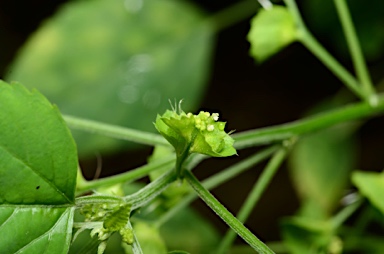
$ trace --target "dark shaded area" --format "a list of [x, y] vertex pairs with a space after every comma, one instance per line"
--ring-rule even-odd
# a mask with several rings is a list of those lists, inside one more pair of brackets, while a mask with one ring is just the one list
[[67, 2], [64, 0], [58, 0], [52, 1], [44, 0], [22, 1], [14, 1], [0, 0], [0, 49], [0, 79], [4, 78], [7, 65], [11, 62], [20, 46], [27, 40], [29, 35], [36, 29], [42, 21], [52, 15], [61, 3]]
[[[310, 108], [320, 101], [338, 92], [342, 85], [317, 59], [300, 44], [295, 43], [259, 67], [248, 54], [249, 45], [246, 39], [250, 22], [246, 20], [218, 34], [212, 70], [207, 92], [201, 104], [201, 108], [219, 112], [223, 120], [228, 121], [228, 130], [234, 129], [238, 132], [245, 130], [277, 124], [298, 119]], [[65, 1], [40, 0], [38, 1], [0, 1], [0, 78], [4, 77], [7, 66], [15, 56], [17, 50], [43, 20], [53, 14], [58, 6]], [[287, 169], [283, 166], [261, 200], [247, 225], [263, 240], [269, 241], [279, 239], [278, 221], [280, 217], [292, 215], [297, 208], [298, 202], [289, 180]], [[359, 132], [361, 156], [358, 168], [370, 170], [381, 170], [384, 163], [382, 152], [384, 148], [383, 136], [384, 122], [383, 118], [376, 118], [368, 121]], [[261, 165], [214, 190], [214, 194], [227, 206], [230, 211], [236, 212], [259, 175], [263, 167]], [[139, 151], [123, 153], [101, 159], [103, 167], [101, 177], [126, 171], [127, 169], [136, 167], [144, 163], [151, 150], [146, 148]], [[238, 158], [223, 159], [213, 159], [203, 162], [196, 170], [197, 175], [202, 179], [220, 170], [230, 163], [234, 163], [257, 151], [257, 149], [248, 149], [240, 152]], [[228, 228], [205, 205], [198, 201], [193, 204], [223, 231]], [[232, 1], [200, 1], [195, 1], [209, 12], [213, 12], [230, 5]], [[97, 167], [96, 158], [81, 162], [82, 167], [86, 169], [85, 176], [91, 180]], [[384, 67], [384, 59], [380, 58], [371, 63], [375, 81], [377, 81]], [[319, 38], [327, 47], [328, 40], [323, 33]], [[348, 64], [346, 60], [341, 61]]]

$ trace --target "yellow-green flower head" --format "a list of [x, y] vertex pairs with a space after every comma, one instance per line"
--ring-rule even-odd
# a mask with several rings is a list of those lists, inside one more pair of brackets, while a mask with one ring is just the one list
[[175, 109], [173, 111], [167, 110], [162, 116], [158, 115], [155, 124], [156, 129], [172, 144], [179, 155], [184, 153], [187, 148], [190, 153], [199, 153], [215, 157], [225, 157], [235, 155], [236, 151], [233, 145], [234, 141], [224, 130], [225, 126], [225, 122], [218, 121], [220, 115], [216, 113], [211, 114], [208, 112], [200, 111], [198, 115], [183, 112], [179, 106], [179, 113], [177, 113]]

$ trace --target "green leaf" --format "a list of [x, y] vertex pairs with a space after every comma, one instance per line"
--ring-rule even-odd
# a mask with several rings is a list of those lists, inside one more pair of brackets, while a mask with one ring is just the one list
[[36, 91], [30, 92], [21, 85], [16, 83], [11, 85], [0, 81], [0, 210], [0, 253], [42, 253], [46, 254], [55, 253], [67, 253], [71, 237], [74, 209], [74, 196], [77, 168], [77, 156], [75, 144], [65, 123], [56, 107], [51, 105], [43, 96]]
[[352, 181], [354, 185], [358, 188], [360, 193], [366, 197], [375, 207], [379, 209], [382, 214], [384, 214], [384, 201], [383, 197], [384, 189], [384, 173], [368, 172], [362, 172], [356, 171], [358, 172], [353, 172], [352, 177]]
[[257, 62], [263, 62], [289, 44], [296, 40], [297, 36], [297, 30], [293, 18], [288, 10], [284, 7], [275, 5], [272, 9], [268, 10], [262, 9], [259, 12], [251, 21], [251, 28], [247, 37], [251, 45], [250, 54], [254, 57]]
[[69, 248], [71, 237], [74, 208], [62, 207], [40, 207], [36, 206], [20, 207], [7, 207], [2, 205], [0, 208], [0, 235], [1, 239], [0, 244], [1, 253], [14, 253], [37, 254], [35, 253], [49, 254], [53, 253], [58, 254], [66, 254]]
[[51, 105], [43, 96], [36, 91], [30, 92], [19, 84], [8, 85], [7, 83], [0, 81], [0, 159], [1, 163], [0, 172], [0, 204], [45, 204], [49, 205], [70, 204], [74, 203], [74, 194], [76, 182], [77, 166], [77, 160], [76, 147], [68, 129], [56, 107]]
[[[209, 60], [211, 55], [213, 31], [199, 10], [185, 1], [173, 0], [122, 1], [100, 0], [92, 1], [71, 1], [63, 6], [54, 17], [45, 22], [26, 44], [11, 67], [7, 79], [21, 81], [25, 86], [38, 88], [49, 100], [58, 105], [62, 113], [146, 131], [155, 131], [151, 123], [158, 112], [164, 112], [168, 106], [167, 98], [185, 98], [187, 102], [185, 108], [190, 110], [197, 105], [202, 93], [209, 68]], [[74, 130], [73, 133], [78, 145], [80, 155], [94, 155], [95, 151], [110, 152], [128, 144], [115, 139]]]

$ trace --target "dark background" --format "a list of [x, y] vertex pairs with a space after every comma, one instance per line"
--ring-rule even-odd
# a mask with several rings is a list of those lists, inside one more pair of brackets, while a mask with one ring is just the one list
[[[308, 51], [300, 43], [294, 43], [261, 65], [257, 65], [248, 53], [249, 47], [246, 37], [250, 27], [249, 18], [218, 33], [212, 69], [205, 96], [201, 104], [201, 108], [220, 112], [225, 121], [228, 121], [228, 129], [234, 129], [238, 132], [249, 129], [283, 123], [297, 119], [318, 102], [338, 92], [342, 87], [341, 82], [335, 77]], [[0, 1], [0, 79], [4, 78], [6, 69], [18, 50], [44, 19], [54, 14], [59, 5], [67, 1], [41, 0], [32, 1]], [[248, 221], [247, 226], [264, 240], [269, 241], [279, 239], [278, 222], [282, 217], [292, 215], [298, 207], [298, 202], [290, 182], [287, 170], [284, 165], [280, 170]], [[384, 163], [383, 134], [384, 122], [383, 118], [375, 118], [368, 121], [359, 132], [360, 153], [356, 167], [362, 169], [380, 171]], [[233, 212], [237, 211], [262, 169], [261, 165], [214, 190], [214, 194]], [[129, 152], [129, 161], [126, 153], [103, 158], [103, 169], [102, 176], [118, 173], [142, 164], [150, 152], [150, 148], [134, 152]], [[235, 162], [258, 150], [256, 149], [240, 150], [239, 157], [227, 160], [213, 159], [204, 162], [195, 170], [200, 179], [216, 172], [228, 165], [228, 161]], [[315, 36], [351, 70], [351, 64], [348, 59], [336, 53], [337, 49], [331, 45], [331, 34], [314, 30]], [[214, 13], [234, 3], [234, 1], [209, 1], [195, 0], [195, 2], [208, 13]], [[384, 57], [378, 56], [369, 62], [375, 84], [379, 83], [384, 65]], [[203, 203], [197, 201], [193, 204], [223, 231], [227, 228]], [[96, 159], [81, 161], [86, 177], [92, 178], [96, 167]]]

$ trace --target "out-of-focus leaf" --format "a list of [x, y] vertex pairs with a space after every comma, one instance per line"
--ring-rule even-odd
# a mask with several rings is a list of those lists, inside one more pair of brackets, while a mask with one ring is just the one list
[[212, 225], [190, 208], [184, 209], [160, 228], [160, 232], [169, 250], [183, 250], [192, 253], [209, 253], [215, 251], [220, 239], [218, 233]]
[[76, 181], [77, 165], [77, 157], [75, 144], [65, 123], [56, 107], [52, 106], [43, 96], [36, 91], [30, 92], [18, 83], [10, 85], [0, 80], [0, 202], [0, 253], [67, 253], [72, 235], [74, 193]]
[[[143, 253], [160, 254], [162, 254], [167, 253], [167, 249], [164, 242], [159, 233], [159, 230], [155, 227], [148, 224], [144, 222], [137, 222], [133, 224], [133, 229], [142, 249]], [[133, 252], [131, 246], [128, 245], [123, 243], [123, 245], [126, 254], [132, 254]]]
[[366, 234], [363, 235], [361, 235], [348, 238], [345, 241], [346, 249], [351, 249], [353, 254], [354, 253], [363, 253], [376, 254], [380, 254], [384, 253], [384, 244], [382, 236], [374, 236]]
[[384, 197], [383, 199], [384, 191], [384, 173], [368, 172], [360, 172], [356, 171], [358, 172], [353, 172], [352, 177], [352, 181], [357, 188], [358, 188], [360, 193], [366, 197], [370, 202], [384, 214]]
[[352, 125], [344, 124], [309, 135], [301, 138], [292, 151], [290, 161], [290, 171], [294, 184], [303, 203], [303, 211], [305, 215], [314, 218], [328, 217], [334, 210], [342, 196], [348, 182], [350, 172], [355, 162], [355, 143], [350, 131], [356, 128]]
[[296, 40], [297, 30], [293, 18], [287, 9], [281, 6], [275, 6], [269, 10], [261, 9], [257, 15], [251, 20], [251, 27], [247, 38], [251, 45], [250, 54], [255, 58], [257, 62], [262, 62], [278, 52], [291, 43]]
[[341, 253], [342, 249], [342, 242], [338, 237], [334, 235], [331, 224], [326, 221], [319, 221], [301, 217], [292, 217], [294, 218], [285, 219], [282, 223], [282, 232], [284, 243], [292, 254], [313, 253]]
[[[230, 250], [229, 249], [228, 254], [254, 254], [255, 252], [255, 250], [251, 247], [248, 245], [244, 244], [242, 245], [236, 245], [232, 246]], [[269, 245], [268, 247], [270, 247]]]
[[[53, 102], [57, 104], [63, 113], [147, 131], [155, 131], [152, 123], [158, 112], [163, 112], [169, 107], [168, 99], [185, 98], [185, 108], [189, 110], [196, 105], [201, 96], [208, 68], [212, 43], [212, 30], [209, 23], [203, 22], [204, 16], [193, 6], [184, 1], [170, 0], [122, 1], [113, 0], [95, 0], [91, 1], [74, 1], [63, 6], [54, 17], [44, 23], [25, 45], [10, 70], [10, 74], [6, 79], [22, 81], [29, 87], [36, 87]], [[97, 151], [110, 151], [118, 148], [125, 143], [110, 138], [73, 131], [81, 155], [93, 154]]]

